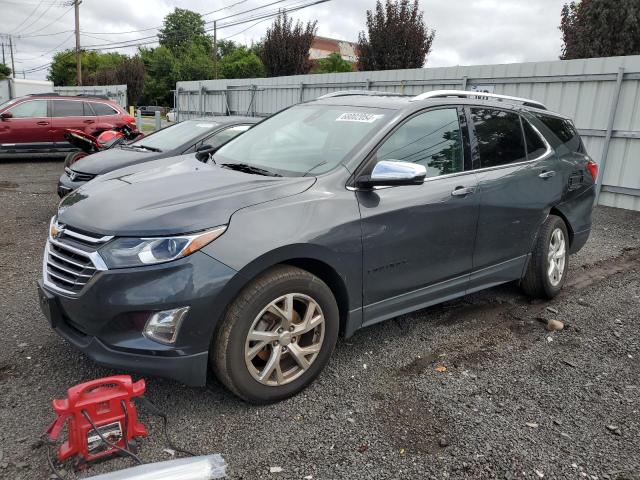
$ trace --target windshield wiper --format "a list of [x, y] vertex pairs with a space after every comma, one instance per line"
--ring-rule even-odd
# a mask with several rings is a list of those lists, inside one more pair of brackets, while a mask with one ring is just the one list
[[219, 164], [219, 166], [230, 169], [240, 171], [246, 173], [262, 175], [267, 176], [282, 177], [282, 175], [269, 171], [269, 170], [243, 163], [222, 163], [224, 164]]
[[157, 148], [144, 145], [127, 145], [131, 148], [136, 148], [143, 149], [155, 152], [162, 152], [162, 150]]

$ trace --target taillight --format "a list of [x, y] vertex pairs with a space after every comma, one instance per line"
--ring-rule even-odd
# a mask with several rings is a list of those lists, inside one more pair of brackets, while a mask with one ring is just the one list
[[597, 180], [598, 171], [598, 167], [597, 163], [590, 159], [587, 163], [586, 168], [589, 172], [593, 178], [594, 182]]
[[132, 125], [136, 123], [135, 118], [129, 115], [124, 115], [123, 118], [126, 123]]

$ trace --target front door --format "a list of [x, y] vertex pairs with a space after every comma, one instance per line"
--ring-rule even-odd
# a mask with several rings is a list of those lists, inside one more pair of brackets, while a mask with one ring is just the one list
[[48, 146], [52, 140], [51, 133], [51, 120], [48, 114], [48, 102], [44, 99], [35, 99], [18, 103], [7, 111], [12, 114], [12, 117], [0, 120], [0, 148], [9, 150], [25, 148], [38, 148]]
[[414, 116], [397, 128], [378, 149], [372, 161], [393, 160], [419, 163], [427, 167], [427, 178], [422, 186], [403, 186], [356, 192], [361, 211], [363, 243], [364, 324], [371, 324], [402, 313], [463, 294], [467, 285], [468, 275], [472, 267], [472, 256], [478, 211], [477, 184], [476, 175], [470, 169], [471, 164], [465, 147], [466, 127], [461, 109], [451, 107], [431, 110]]

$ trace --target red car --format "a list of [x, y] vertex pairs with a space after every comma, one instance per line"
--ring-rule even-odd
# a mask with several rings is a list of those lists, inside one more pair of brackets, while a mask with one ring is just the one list
[[34, 94], [10, 100], [0, 106], [0, 155], [11, 153], [65, 153], [76, 149], [65, 138], [65, 134], [68, 129], [80, 130], [94, 136], [104, 131], [127, 124], [135, 126], [135, 119], [116, 103], [103, 98], [80, 96], [59, 96], [54, 94], [38, 95]]

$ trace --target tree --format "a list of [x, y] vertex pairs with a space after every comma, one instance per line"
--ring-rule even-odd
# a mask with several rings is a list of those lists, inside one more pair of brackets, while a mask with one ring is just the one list
[[562, 32], [563, 40], [561, 59], [569, 59], [631, 55], [640, 54], [640, 3], [636, 0], [618, 0], [614, 2], [609, 0], [583, 0], [579, 3], [573, 2], [564, 5], [561, 14], [561, 24], [559, 28]]
[[375, 11], [367, 10], [366, 19], [368, 35], [360, 31], [357, 48], [358, 58], [358, 66], [360, 70], [378, 70], [416, 68], [420, 68], [424, 66], [435, 36], [435, 31], [427, 28], [423, 18], [423, 12], [419, 11], [418, 0], [411, 3], [407, 0], [386, 0], [385, 6], [378, 0]]
[[145, 82], [145, 66], [139, 55], [134, 57], [124, 59], [120, 65], [115, 70], [115, 79], [117, 84], [127, 84], [127, 94], [129, 102], [134, 105], [137, 105], [142, 96]]
[[325, 58], [321, 59], [317, 61], [317, 66], [314, 70], [314, 73], [326, 73], [345, 72], [349, 72], [354, 70], [353, 64], [343, 59], [339, 53], [332, 53]]
[[317, 30], [317, 21], [309, 22], [305, 26], [299, 21], [293, 26], [293, 19], [289, 18], [285, 12], [281, 12], [267, 31], [262, 43], [261, 58], [266, 70], [267, 76], [271, 77], [275, 76], [303, 74], [308, 73], [311, 67], [309, 60], [309, 51]]
[[160, 45], [166, 47], [177, 55], [183, 48], [196, 43], [205, 49], [210, 54], [212, 46], [210, 37], [205, 33], [204, 22], [202, 17], [199, 13], [184, 9], [175, 8], [174, 11], [166, 16], [158, 35]]
[[223, 57], [221, 63], [221, 72], [223, 77], [231, 79], [264, 77], [265, 73], [265, 68], [259, 57], [254, 53], [250, 51], [244, 46], [239, 46], [230, 53]]
[[153, 49], [141, 48], [139, 53], [144, 65], [146, 71], [143, 94], [146, 103], [157, 105], [169, 105], [172, 103], [171, 94], [171, 90], [175, 88], [177, 77], [176, 73], [177, 67], [177, 60], [171, 51], [163, 45]]
[[0, 63], [0, 79], [3, 79], [9, 77], [11, 74], [11, 70], [8, 66], [3, 63]]

